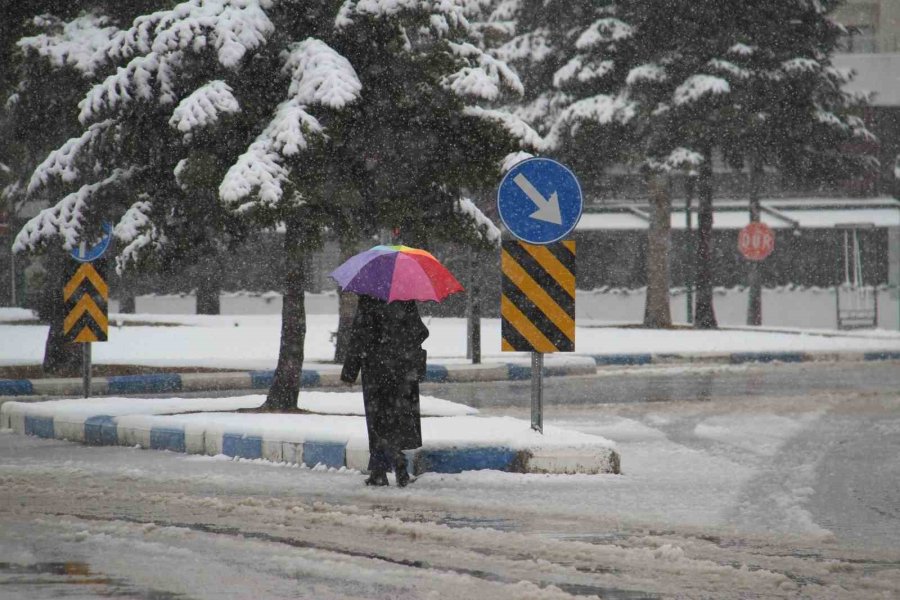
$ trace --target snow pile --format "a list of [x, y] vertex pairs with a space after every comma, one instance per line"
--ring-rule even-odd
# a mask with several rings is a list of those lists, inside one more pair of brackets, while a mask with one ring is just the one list
[[[27, 408], [28, 415], [39, 416], [64, 415], [68, 418], [85, 418], [98, 415], [114, 416], [137, 415], [170, 415], [186, 413], [206, 413], [235, 411], [239, 409], [257, 408], [265, 402], [266, 395], [253, 395], [215, 398], [128, 398], [112, 396], [81, 399], [51, 400], [38, 403], [9, 403], [11, 411], [14, 407]], [[365, 412], [362, 394], [358, 392], [332, 392], [302, 391], [297, 407], [316, 413], [327, 415], [342, 415], [363, 416]], [[479, 412], [474, 408], [423, 394], [420, 398], [421, 416], [434, 417], [472, 416]], [[253, 418], [246, 413], [238, 416], [244, 418]]]

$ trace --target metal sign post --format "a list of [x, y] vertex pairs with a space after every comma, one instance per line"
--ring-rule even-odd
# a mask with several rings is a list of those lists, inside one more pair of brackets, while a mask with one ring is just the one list
[[502, 244], [501, 256], [502, 280], [501, 317], [502, 351], [531, 351], [531, 428], [543, 434], [543, 374], [544, 352], [574, 352], [575, 328], [575, 241], [563, 239], [574, 229], [581, 217], [583, 202], [579, 183], [570, 170], [556, 161], [542, 158], [533, 158], [518, 163], [507, 172], [498, 189], [497, 204], [500, 217], [508, 229], [519, 241], [506, 240]]
[[543, 392], [543, 354], [539, 352], [533, 352], [531, 356], [531, 428], [543, 434], [543, 412], [542, 408]]
[[83, 388], [83, 398], [90, 398], [91, 388], [91, 370], [92, 366], [91, 361], [91, 342], [82, 343], [82, 366]]

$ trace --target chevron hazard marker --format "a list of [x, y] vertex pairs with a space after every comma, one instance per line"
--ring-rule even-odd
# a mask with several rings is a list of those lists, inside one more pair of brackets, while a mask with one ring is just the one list
[[575, 348], [575, 277], [576, 265], [575, 242], [571, 240], [544, 245], [534, 245], [508, 239], [502, 245], [501, 350], [506, 351], [526, 351], [543, 353], [572, 352]]
[[78, 343], [107, 341], [108, 331], [108, 287], [103, 277], [90, 262], [78, 263], [78, 267], [63, 288], [63, 298], [67, 308], [63, 326], [63, 331], [68, 341]]

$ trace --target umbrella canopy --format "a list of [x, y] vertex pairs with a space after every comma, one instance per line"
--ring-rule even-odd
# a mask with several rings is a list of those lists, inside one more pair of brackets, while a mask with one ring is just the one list
[[379, 245], [351, 257], [330, 274], [343, 290], [371, 296], [389, 302], [397, 300], [441, 301], [452, 293], [463, 291], [463, 288], [453, 275], [432, 255], [424, 250], [403, 246], [391, 246]]

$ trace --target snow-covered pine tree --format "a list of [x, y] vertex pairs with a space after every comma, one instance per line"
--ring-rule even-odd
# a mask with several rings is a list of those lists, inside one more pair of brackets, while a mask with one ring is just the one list
[[[93, 57], [117, 29], [109, 17], [91, 12], [71, 12], [67, 21], [41, 11], [45, 3], [23, 3], [8, 19], [17, 35], [10, 42], [6, 64], [11, 66], [7, 76], [8, 83], [0, 111], [4, 144], [0, 144], [0, 161], [7, 165], [9, 180], [0, 190], [0, 198], [16, 222], [21, 223], [17, 216], [27, 201], [26, 192], [28, 176], [49, 151], [81, 130], [77, 118], [77, 100], [89, 89], [91, 77], [95, 75]], [[60, 375], [76, 374], [80, 367], [81, 355], [78, 345], [65, 343], [62, 334], [63, 311], [62, 294], [65, 254], [56, 247], [44, 262], [44, 277], [33, 281], [26, 300], [49, 325], [43, 364], [45, 372]], [[46, 203], [48, 195], [34, 195], [29, 200]], [[26, 8], [39, 12], [29, 15]], [[8, 249], [14, 246], [10, 238]]]
[[694, 117], [720, 103], [720, 94], [727, 90], [727, 83], [702, 71], [710, 50], [704, 45], [704, 34], [713, 29], [717, 14], [707, 2], [670, 2], [663, 12], [655, 2], [623, 1], [608, 3], [594, 3], [593, 17], [575, 30], [568, 62], [554, 75], [554, 85], [569, 96], [547, 139], [555, 147], [567, 147], [569, 152], [581, 152], [585, 144], [596, 144], [598, 139], [611, 141], [606, 147], [612, 158], [623, 160], [644, 171], [652, 211], [648, 236], [647, 269], [648, 283], [644, 322], [648, 327], [667, 327], [671, 325], [668, 295], [669, 285], [668, 255], [671, 203], [667, 174], [674, 170], [695, 168], [702, 161], [695, 144]]
[[[119, 66], [115, 72], [94, 86], [79, 104], [83, 132], [50, 154], [31, 176], [28, 191], [36, 193], [59, 181], [75, 190], [25, 225], [16, 240], [17, 249], [25, 250], [60, 241], [65, 248], [94, 235], [102, 217], [117, 216], [115, 234], [120, 242], [119, 264], [123, 269], [178, 246], [220, 237], [228, 224], [254, 228], [284, 225], [285, 284], [279, 361], [266, 406], [276, 411], [294, 408], [299, 390], [305, 333], [304, 266], [324, 226], [342, 223], [333, 199], [352, 196], [354, 186], [378, 222], [395, 224], [398, 217], [415, 224], [428, 206], [452, 205], [456, 186], [486, 176], [517, 144], [528, 144], [533, 132], [508, 114], [479, 106], [480, 101], [497, 98], [505, 88], [521, 92], [521, 84], [507, 66], [473, 45], [463, 2], [374, 0], [302, 4], [272, 0], [190, 0], [141, 17], [113, 37], [103, 59]], [[132, 192], [127, 203], [110, 191], [125, 181]], [[216, 199], [203, 193], [216, 183]]]
[[[399, 231], [402, 242], [416, 246], [443, 239], [457, 244], [478, 243], [477, 238], [490, 240], [490, 223], [475, 206], [461, 198], [463, 190], [479, 190], [495, 184], [502, 158], [516, 150], [535, 150], [541, 139], [526, 123], [495, 107], [510, 95], [521, 93], [521, 83], [505, 64], [479, 49], [480, 24], [477, 20], [482, 0], [461, 0], [437, 9], [437, 3], [407, 3], [395, 8], [391, 2], [344, 2], [337, 22], [339, 47], [355, 66], [365, 92], [335, 139], [336, 160], [362, 206], [355, 214], [364, 218], [357, 230], [372, 233], [373, 224]], [[342, 322], [337, 334], [339, 350], [353, 306], [350, 299], [342, 298]], [[354, 241], [342, 238], [347, 254]]]
[[[722, 33], [722, 55], [711, 67], [730, 75], [731, 101], [724, 111], [720, 132], [720, 143], [730, 162], [745, 168], [749, 179], [749, 213], [751, 221], [760, 221], [761, 177], [765, 166], [777, 167], [789, 179], [810, 179], [835, 185], [871, 167], [872, 156], [847, 150], [854, 141], [872, 142], [874, 138], [856, 113], [866, 100], [843, 89], [853, 74], [833, 67], [832, 57], [846, 29], [829, 17], [839, 2], [752, 0], [744, 4], [747, 10], [735, 11], [730, 29]], [[758, 264], [750, 263], [748, 325], [761, 325], [761, 289]]]

